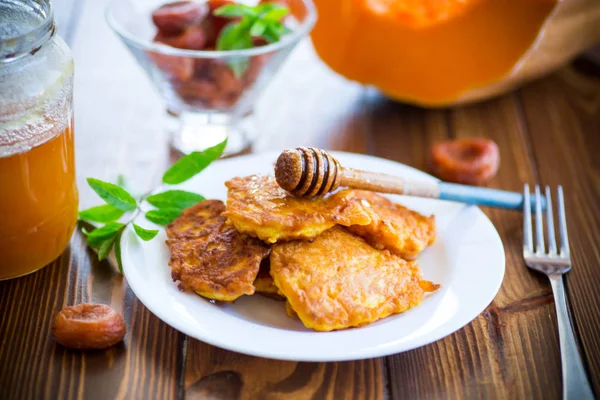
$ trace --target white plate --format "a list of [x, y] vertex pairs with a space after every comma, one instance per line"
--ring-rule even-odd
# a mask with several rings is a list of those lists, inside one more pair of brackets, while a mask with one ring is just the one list
[[[364, 327], [326, 333], [309, 330], [298, 320], [287, 317], [285, 313], [285, 303], [258, 295], [242, 297], [233, 304], [214, 304], [194, 294], [180, 292], [171, 278], [168, 265], [169, 257], [164, 230], [151, 242], [142, 242], [129, 228], [123, 236], [122, 253], [124, 273], [133, 291], [144, 305], [163, 321], [182, 332], [201, 341], [226, 349], [252, 355], [276, 359], [304, 361], [337, 361], [369, 358], [388, 355], [414, 349], [442, 338], [463, 327], [483, 311], [494, 298], [502, 283], [505, 263], [503, 245], [495, 228], [481, 210], [476, 207], [445, 201], [397, 196], [390, 196], [393, 200], [426, 214], [436, 214], [437, 240], [418, 259], [424, 278], [441, 284], [441, 289], [427, 296], [420, 305], [400, 315], [391, 316]], [[259, 173], [271, 173], [278, 153], [264, 153], [215, 162], [198, 176], [178, 187], [203, 194], [207, 198], [226, 199], [225, 181], [233, 177]], [[425, 173], [395, 162], [357, 154], [334, 153], [343, 166], [424, 179], [435, 179]], [[145, 227], [153, 226], [140, 215], [136, 222]]]

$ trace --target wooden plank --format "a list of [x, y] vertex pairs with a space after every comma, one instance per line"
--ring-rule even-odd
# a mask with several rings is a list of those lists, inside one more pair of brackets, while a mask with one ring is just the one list
[[190, 340], [188, 348], [188, 361], [186, 365], [185, 392], [186, 399], [279, 399], [380, 399], [384, 398], [384, 375], [382, 359], [376, 359], [352, 362], [322, 363], [290, 362], [252, 357], [216, 348], [195, 340]]
[[[367, 127], [363, 110], [363, 89], [334, 75], [318, 62], [309, 42], [303, 42], [293, 54], [267, 91], [257, 107], [257, 126], [262, 135], [255, 147], [256, 151], [279, 149], [308, 145], [363, 153], [367, 151]], [[307, 363], [287, 362], [247, 356], [213, 347], [190, 338], [188, 343], [185, 373], [185, 398], [207, 398], [227, 399], [231, 398], [256, 399], [281, 399], [285, 398], [304, 399], [318, 398], [339, 399], [351, 398], [380, 399], [385, 397], [385, 367], [381, 359], [339, 363]], [[285, 312], [282, 302], [281, 313]]]
[[[28, 277], [0, 283], [0, 328], [1, 336], [0, 365], [16, 367], [0, 368], [0, 398], [50, 398], [156, 398], [165, 399], [177, 397], [184, 364], [183, 345], [185, 336], [162, 322], [148, 311], [135, 297], [122, 277], [106, 263], [98, 263], [86, 246], [80, 233], [76, 233], [67, 252], [49, 267]], [[148, 188], [157, 181], [168, 160], [168, 147], [161, 128], [162, 105], [141, 70], [102, 18], [106, 1], [80, 1], [81, 13], [77, 22], [69, 21], [70, 25], [78, 28], [70, 43], [76, 63], [75, 92], [76, 160], [82, 208], [96, 204], [100, 201], [87, 186], [84, 178], [91, 176], [113, 181], [118, 174], [125, 174], [138, 191]], [[124, 315], [128, 330], [124, 343], [106, 351], [81, 353], [67, 350], [55, 344], [50, 337], [50, 327], [53, 315], [64, 306], [88, 301], [109, 304]], [[68, 12], [58, 11], [64, 27]], [[62, 1], [69, 7], [74, 7], [72, 2]]]
[[[504, 397], [527, 398], [533, 394], [559, 396], [559, 355], [556, 347], [546, 350], [540, 340], [555, 343], [556, 337], [553, 317], [549, 319], [552, 309], [550, 290], [545, 280], [527, 270], [521, 259], [521, 215], [512, 211], [485, 210], [498, 230], [506, 247], [507, 265], [503, 286], [491, 306], [471, 324], [452, 335], [432, 345], [388, 358], [391, 396], [401, 398], [459, 398]], [[427, 170], [427, 150], [433, 142], [451, 137], [483, 136], [494, 139], [501, 149], [502, 167], [490, 186], [520, 191], [523, 182], [534, 180], [535, 168], [529, 160], [528, 138], [520, 116], [519, 105], [514, 96], [510, 95], [475, 106], [457, 108], [452, 110], [425, 110], [391, 102], [374, 95], [370, 104], [370, 118], [375, 154]]]
[[559, 184], [564, 185], [573, 269], [566, 276], [566, 283], [573, 321], [585, 354], [591, 380], [596, 393], [600, 393], [600, 339], [598, 332], [600, 317], [600, 274], [597, 269], [600, 264], [600, 248], [598, 242], [600, 226], [600, 142], [600, 69], [597, 65], [595, 70], [586, 75], [572, 68], [567, 68], [548, 79], [536, 82], [524, 88], [521, 93], [526, 121], [528, 125], [533, 145], [532, 153], [537, 162], [541, 184], [548, 185], [554, 188]]

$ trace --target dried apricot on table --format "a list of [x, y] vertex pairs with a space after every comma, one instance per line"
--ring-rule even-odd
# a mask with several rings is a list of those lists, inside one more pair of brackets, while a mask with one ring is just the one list
[[500, 163], [500, 158], [498, 146], [492, 140], [480, 138], [465, 138], [437, 143], [432, 146], [430, 150], [430, 168], [432, 173], [437, 177], [445, 181], [474, 185], [481, 185], [486, 183], [492, 179], [496, 174]]
[[91, 349], [104, 349], [110, 347], [123, 340], [126, 333], [126, 326], [124, 321], [120, 314], [107, 305], [85, 303], [63, 308], [55, 317], [52, 329], [52, 334], [56, 341], [67, 348], [84, 350]]

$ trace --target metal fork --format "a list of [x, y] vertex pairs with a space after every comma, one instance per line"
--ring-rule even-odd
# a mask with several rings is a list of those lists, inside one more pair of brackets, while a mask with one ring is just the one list
[[534, 251], [533, 240], [529, 185], [525, 184], [524, 189], [524, 239], [523, 252], [525, 261], [528, 267], [547, 275], [551, 283], [555, 302], [557, 317], [562, 369], [563, 399], [573, 399], [580, 400], [595, 399], [587, 378], [577, 347], [567, 307], [567, 302], [563, 282], [562, 275], [571, 269], [571, 263], [566, 222], [564, 200], [562, 187], [558, 185], [558, 220], [560, 243], [560, 251], [558, 251], [556, 242], [551, 195], [549, 187], [545, 187], [546, 203], [545, 213], [547, 229], [548, 245], [548, 252], [545, 248], [542, 211], [542, 203], [539, 185], [535, 186], [535, 205], [536, 245]]

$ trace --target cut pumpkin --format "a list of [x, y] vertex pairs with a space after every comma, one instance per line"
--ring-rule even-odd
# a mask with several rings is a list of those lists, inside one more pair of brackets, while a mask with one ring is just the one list
[[319, 15], [312, 37], [317, 53], [332, 69], [352, 80], [375, 86], [394, 99], [426, 106], [443, 106], [477, 101], [508, 91], [524, 81], [543, 75], [565, 63], [600, 39], [600, 0], [319, 0], [315, 0]]

